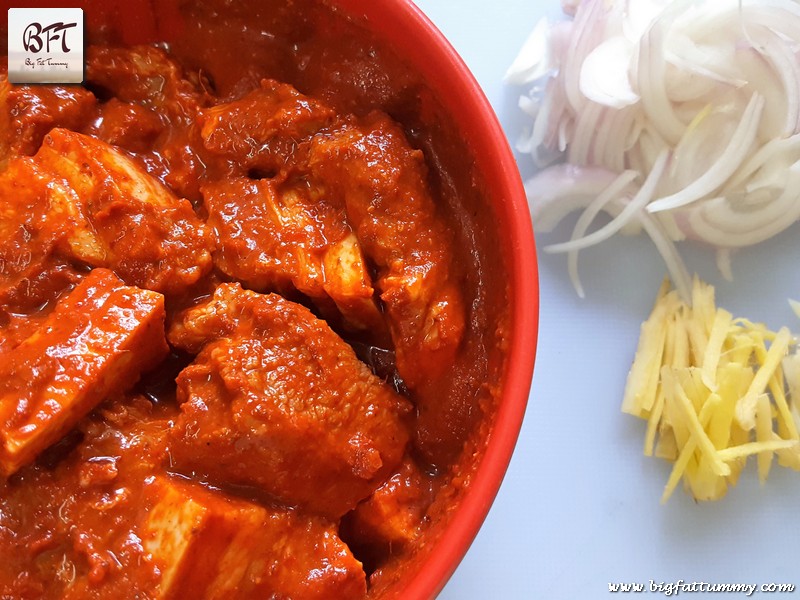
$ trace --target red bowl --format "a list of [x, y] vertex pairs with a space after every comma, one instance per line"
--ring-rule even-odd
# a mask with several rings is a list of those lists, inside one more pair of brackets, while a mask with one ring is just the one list
[[[397, 580], [384, 588], [383, 597], [424, 600], [438, 594], [461, 561], [482, 524], [499, 489], [515, 446], [525, 411], [534, 365], [538, 325], [538, 278], [533, 232], [523, 186], [512, 152], [492, 108], [474, 77], [447, 40], [410, 0], [321, 0], [371, 33], [422, 78], [453, 130], [458, 132], [459, 151], [479, 189], [483, 225], [500, 248], [493, 248], [503, 269], [502, 278], [507, 286], [505, 294], [508, 335], [504, 343], [499, 400], [486, 423], [482, 423], [481, 446], [474, 455], [479, 464], [471, 466], [469, 484], [457, 494], [454, 506], [449, 507], [439, 532], [429, 538]], [[87, 28], [110, 27], [125, 44], [140, 43], [181, 34], [181, 8], [190, 3], [177, 0], [98, 0], [72, 1], [55, 0], [49, 6], [84, 6]], [[16, 6], [36, 6], [34, 1], [12, 3]]]

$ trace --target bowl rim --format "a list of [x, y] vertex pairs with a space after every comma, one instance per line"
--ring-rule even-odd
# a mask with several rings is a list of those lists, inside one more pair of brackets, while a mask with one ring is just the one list
[[[510, 338], [505, 369], [502, 399], [498, 407], [483, 457], [467, 490], [425, 564], [402, 589], [403, 599], [421, 600], [433, 598], [442, 590], [466, 554], [492, 506], [508, 468], [520, 431], [528, 402], [536, 355], [539, 318], [539, 294], [537, 261], [533, 230], [524, 189], [514, 156], [496, 114], [474, 76], [445, 36], [422, 11], [410, 0], [322, 0], [356, 20], [366, 21], [369, 27], [394, 47], [404, 49], [401, 57], [422, 73], [435, 91], [440, 90], [446, 108], [457, 116], [457, 123], [470, 123], [470, 129], [463, 134], [473, 150], [473, 158], [488, 180], [501, 184], [493, 196], [502, 200], [494, 206], [503, 230], [502, 240], [508, 257], [512, 308]], [[145, 0], [113, 0], [113, 7], [128, 6], [126, 13], [141, 14], [132, 7], [144, 6], [153, 9]], [[86, 0], [55, 0], [47, 6], [87, 6], [93, 4]], [[39, 6], [31, 0], [21, 0], [13, 6]], [[177, 5], [177, 0], [165, 0], [164, 4]]]
[[477, 80], [445, 36], [411, 0], [327, 0], [330, 4], [343, 8], [349, 16], [365, 20], [370, 29], [389, 41], [392, 47], [404, 49], [401, 56], [422, 73], [433, 89], [449, 92], [441, 95], [446, 108], [455, 114], [458, 123], [470, 123], [470, 130], [464, 132], [477, 164], [488, 180], [501, 185], [494, 196], [504, 200], [494, 207], [504, 228], [502, 238], [508, 249], [511, 298], [512, 303], [510, 341], [504, 377], [504, 389], [481, 463], [450, 522], [437, 540], [428, 560], [402, 590], [403, 597], [421, 600], [435, 597], [444, 587], [466, 554], [493, 504], [511, 460], [525, 414], [533, 375], [537, 344], [539, 312], [538, 270], [533, 230], [525, 192], [515, 158], [497, 116]]

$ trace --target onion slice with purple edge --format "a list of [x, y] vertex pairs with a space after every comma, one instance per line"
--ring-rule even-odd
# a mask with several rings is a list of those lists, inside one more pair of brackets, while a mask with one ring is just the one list
[[[530, 155], [539, 171], [525, 183], [535, 229], [549, 232], [571, 212], [581, 211], [569, 241], [546, 246], [546, 252], [567, 252], [570, 277], [580, 297], [584, 295], [577, 271], [577, 253], [618, 233], [645, 232], [653, 239], [675, 284], [689, 302], [690, 278], [676, 246], [685, 239], [700, 240], [716, 249], [719, 269], [730, 277], [730, 252], [766, 240], [800, 220], [800, 3], [787, 0], [584, 0], [564, 7], [574, 16], [553, 24], [541, 20], [505, 76], [509, 84], [527, 86], [519, 104], [533, 121], [518, 143], [517, 150]], [[603, 211], [612, 219], [590, 231]]]

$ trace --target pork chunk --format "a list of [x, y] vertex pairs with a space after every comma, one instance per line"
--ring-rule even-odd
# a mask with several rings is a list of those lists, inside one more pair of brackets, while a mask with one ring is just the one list
[[149, 487], [147, 504], [152, 504], [145, 517], [141, 532], [144, 549], [162, 573], [156, 596], [159, 600], [188, 597], [207, 600], [230, 600], [256, 598], [291, 598], [295, 600], [364, 597], [366, 593], [366, 578], [361, 565], [338, 537], [334, 525], [318, 517], [302, 516], [289, 509], [267, 508], [206, 489], [196, 484], [159, 477]]
[[422, 472], [412, 459], [406, 457], [399, 469], [388, 478], [371, 496], [360, 503], [354, 511], [346, 516], [343, 525], [349, 543], [379, 558], [386, 558], [390, 553], [399, 551], [410, 546], [416, 539], [424, 522], [423, 518], [433, 498], [432, 477]]
[[217, 485], [231, 484], [256, 486], [280, 502], [338, 518], [374, 490], [401, 460], [409, 436], [403, 416], [410, 410], [407, 402], [368, 370], [349, 347], [324, 323], [303, 307], [273, 294], [262, 295], [242, 290], [238, 284], [222, 284], [209, 301], [183, 313], [168, 335], [174, 345], [191, 350], [202, 349], [193, 364], [182, 371], [177, 380], [181, 414], [171, 435], [172, 462], [179, 471], [201, 475]]
[[272, 180], [253, 180], [241, 177], [224, 180], [205, 186], [203, 190], [209, 225], [217, 234], [217, 250], [214, 256], [214, 263], [222, 272], [256, 290], [285, 292], [294, 288], [310, 297], [325, 312], [331, 300], [351, 329], [383, 330], [382, 315], [373, 297], [374, 292], [361, 250], [342, 212], [312, 198], [312, 191], [303, 187], [283, 185]]
[[271, 80], [263, 80], [259, 88], [234, 101], [217, 105], [203, 111], [201, 115], [201, 134], [205, 147], [210, 153], [227, 158], [244, 169], [256, 169], [268, 172], [279, 172], [291, 162], [287, 157], [294, 155], [300, 143], [334, 120], [335, 114], [332, 109], [319, 101], [301, 94], [290, 85]]
[[194, 202], [199, 200], [199, 182], [204, 178], [209, 159], [202, 155], [203, 145], [196, 122], [200, 110], [213, 101], [206, 89], [206, 83], [198, 72], [187, 72], [164, 50], [150, 46], [118, 47], [90, 46], [87, 51], [86, 80], [91, 87], [113, 97], [99, 107], [99, 118], [87, 132], [137, 155], [149, 173], [158, 179], [177, 194]]
[[163, 296], [157, 293], [126, 286], [108, 270], [96, 269], [67, 296], [60, 300], [53, 311], [35, 332], [9, 352], [0, 354], [0, 473], [8, 476], [33, 459], [43, 450], [56, 441], [102, 400], [133, 385], [141, 373], [155, 366], [168, 352], [164, 332], [164, 316]]
[[[210, 270], [213, 241], [210, 230], [197, 216], [189, 201], [178, 198], [129, 158], [109, 145], [87, 136], [61, 129], [51, 131], [34, 157], [20, 160], [20, 165], [11, 164], [0, 180], [0, 220], [0, 237], [6, 231], [25, 240], [17, 244], [36, 249], [41, 256], [54, 252], [94, 267], [112, 268], [127, 283], [165, 293], [179, 293], [195, 283]], [[21, 207], [14, 192], [22, 187], [27, 201]], [[14, 175], [19, 171], [29, 182], [20, 184]], [[23, 250], [17, 256], [27, 257], [28, 253]], [[27, 222], [36, 222], [33, 230]]]
[[[55, 247], [64, 241], [72, 223], [70, 217], [54, 218], [51, 212], [55, 207], [48, 197], [48, 177], [29, 159], [11, 161], [6, 171], [0, 174], [0, 330], [5, 329], [2, 325], [3, 313], [17, 317], [36, 312], [50, 304], [63, 292], [79, 281], [82, 276], [66, 260], [53, 254]], [[0, 331], [0, 348], [8, 346], [8, 339], [3, 339], [5, 331]]]
[[28, 282], [41, 278], [51, 267], [55, 247], [64, 242], [67, 232], [75, 226], [71, 214], [61, 214], [59, 202], [50, 202], [48, 195], [49, 184], [47, 172], [42, 170], [32, 159], [15, 159], [10, 162], [7, 168], [0, 176], [0, 300], [5, 304], [18, 305], [13, 298], [19, 296], [19, 291], [27, 287]]
[[122, 102], [112, 97], [99, 108], [99, 117], [84, 132], [110, 144], [134, 153], [147, 153], [157, 139], [166, 129], [165, 125], [154, 111], [138, 104]]
[[451, 366], [464, 332], [465, 310], [453, 253], [453, 238], [428, 189], [423, 153], [410, 146], [401, 128], [384, 113], [375, 112], [362, 119], [349, 119], [337, 127], [314, 136], [308, 156], [309, 177], [319, 186], [327, 202], [345, 207], [348, 219], [365, 254], [378, 268], [377, 288], [384, 303], [396, 351], [398, 371], [410, 388], [415, 388], [438, 377]]
[[87, 48], [86, 61], [86, 81], [90, 86], [123, 102], [139, 104], [173, 123], [192, 122], [198, 109], [208, 101], [208, 96], [197, 81], [191, 81], [176, 62], [164, 50], [152, 46], [116, 47], [91, 45]]
[[54, 128], [80, 129], [90, 122], [96, 111], [96, 99], [91, 92], [80, 86], [42, 85], [23, 85], [9, 84], [7, 99], [10, 122], [9, 156], [29, 156], [34, 154], [39, 148], [45, 135]]

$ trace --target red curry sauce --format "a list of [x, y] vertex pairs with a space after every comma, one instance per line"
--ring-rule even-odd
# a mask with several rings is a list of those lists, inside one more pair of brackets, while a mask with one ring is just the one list
[[385, 48], [325, 4], [305, 1], [252, 3], [200, 2], [184, 7], [180, 30], [160, 45], [118, 46], [113, 22], [91, 32], [84, 86], [19, 86], [3, 81], [0, 153], [0, 597], [15, 598], [353, 598], [380, 594], [419, 562], [435, 540], [475, 468], [488, 430], [502, 369], [507, 305], [498, 246], [489, 228], [483, 190], [446, 115], [422, 82]]

